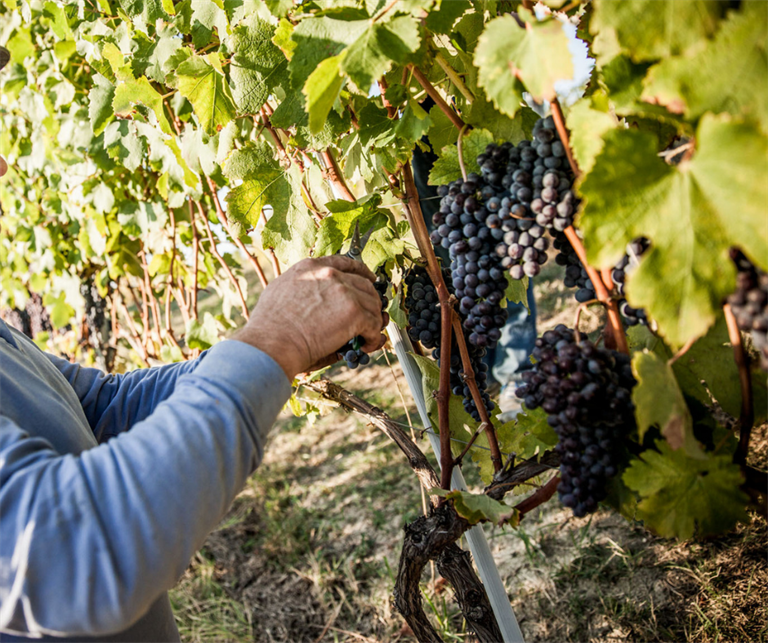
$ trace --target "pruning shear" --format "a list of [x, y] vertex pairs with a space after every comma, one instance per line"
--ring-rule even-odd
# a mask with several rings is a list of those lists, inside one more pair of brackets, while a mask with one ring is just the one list
[[369, 240], [373, 230], [373, 226], [363, 235], [361, 237], [360, 230], [359, 221], [357, 221], [355, 227], [354, 233], [352, 237], [350, 247], [345, 256], [362, 263], [362, 251]]

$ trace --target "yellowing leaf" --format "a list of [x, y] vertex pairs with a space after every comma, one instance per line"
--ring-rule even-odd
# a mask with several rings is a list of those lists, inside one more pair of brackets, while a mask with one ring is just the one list
[[703, 460], [688, 457], [683, 450], [674, 451], [662, 440], [657, 443], [658, 451], [647, 450], [641, 454], [640, 459], [633, 460], [623, 475], [623, 482], [643, 498], [638, 505], [636, 518], [643, 521], [647, 527], [662, 536], [688, 540], [695, 534], [700, 537], [720, 534], [732, 529], [737, 521], [747, 521], [748, 517], [745, 508], [749, 498], [739, 488], [743, 481], [739, 467], [732, 462], [730, 456], [712, 456]]
[[756, 128], [729, 118], [708, 115], [702, 119], [696, 135], [697, 150], [691, 161], [672, 168], [657, 157], [658, 145], [652, 134], [629, 130], [611, 130], [604, 136], [605, 146], [579, 188], [584, 200], [577, 224], [584, 234], [590, 264], [609, 268], [623, 253], [627, 243], [641, 236], [651, 239], [651, 247], [627, 281], [627, 298], [632, 306], [645, 309], [658, 324], [661, 333], [673, 347], [681, 346], [690, 339], [703, 335], [714, 321], [725, 297], [735, 288], [735, 269], [727, 254], [731, 246], [741, 247], [752, 261], [764, 269], [768, 268], [768, 230], [766, 226], [765, 205], [768, 201], [768, 138]]
[[176, 74], [176, 87], [183, 96], [189, 100], [193, 107], [203, 129], [209, 135], [213, 135], [233, 119], [236, 115], [235, 105], [225, 78], [221, 70], [221, 64], [217, 54], [210, 54], [204, 57], [194, 55], [179, 65]]

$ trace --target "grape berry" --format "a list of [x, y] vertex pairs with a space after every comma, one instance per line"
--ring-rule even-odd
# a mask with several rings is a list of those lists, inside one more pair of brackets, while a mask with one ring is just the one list
[[575, 333], [561, 324], [538, 339], [532, 355], [536, 362], [533, 369], [522, 374], [524, 382], [515, 393], [529, 409], [542, 408], [548, 415], [547, 421], [558, 434], [559, 441], [555, 449], [561, 455], [559, 495], [563, 504], [573, 509], [574, 516], [581, 517], [596, 510], [598, 503], [606, 497], [606, 481], [617, 474], [622, 440], [634, 422], [631, 390], [634, 384], [629, 357], [621, 353], [597, 347], [586, 338], [576, 341]]
[[[361, 365], [367, 365], [370, 361], [370, 356], [361, 349], [365, 342], [363, 336], [358, 336], [348, 342], [336, 352], [345, 360], [347, 366], [351, 369], [355, 369]], [[388, 284], [387, 280], [378, 279], [374, 282], [374, 286], [380, 297], [382, 305], [381, 311], [385, 312], [388, 306], [389, 301], [386, 295]]]
[[[440, 363], [441, 329], [441, 316], [437, 293], [425, 269], [418, 267], [413, 269], [406, 275], [405, 282], [407, 289], [404, 304], [408, 312], [409, 336], [413, 342], [419, 341], [426, 349], [432, 349], [432, 357]], [[450, 385], [453, 394], [462, 396], [465, 410], [476, 421], [480, 422], [480, 416], [473, 399], [469, 387], [464, 380], [464, 373], [458, 345], [453, 337], [451, 350], [450, 373]], [[465, 329], [464, 333], [471, 365], [480, 393], [489, 414], [495, 407], [486, 390], [488, 366], [482, 362], [487, 350], [468, 341], [469, 332]], [[450, 293], [455, 294], [450, 279], [450, 272], [444, 268], [443, 275]]]

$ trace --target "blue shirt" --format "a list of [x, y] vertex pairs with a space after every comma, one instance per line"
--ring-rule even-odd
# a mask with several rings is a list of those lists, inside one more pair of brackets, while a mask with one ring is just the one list
[[261, 459], [267, 433], [290, 394], [290, 384], [281, 368], [266, 354], [247, 344], [229, 339], [218, 344], [194, 361], [114, 375], [76, 365], [42, 352], [31, 340], [0, 321], [0, 641], [39, 639], [119, 641], [175, 641], [179, 639], [167, 595], [208, 533], [216, 526]]

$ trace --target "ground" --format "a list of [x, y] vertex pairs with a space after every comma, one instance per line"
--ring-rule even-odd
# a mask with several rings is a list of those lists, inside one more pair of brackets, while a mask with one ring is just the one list
[[[359, 418], [336, 409], [313, 424], [284, 412], [272, 431], [264, 461], [217, 530], [212, 533], [171, 595], [183, 641], [334, 642], [415, 640], [390, 603], [404, 524], [420, 514], [424, 502], [416, 479], [399, 451], [382, 433]], [[605, 509], [586, 519], [574, 519], [555, 499], [525, 518], [518, 529], [485, 529], [526, 642], [643, 641], [751, 642], [768, 640], [768, 565], [766, 561], [768, 526], [759, 516], [726, 537], [702, 542], [665, 541]], [[337, 367], [330, 378], [385, 410], [408, 430], [408, 420], [398, 387], [402, 390], [411, 418], [417, 418], [395, 356], [379, 353], [369, 367], [355, 371]], [[470, 641], [447, 587], [427, 569], [422, 583], [426, 610], [445, 641]], [[541, 331], [563, 322], [572, 325], [575, 307], [550, 264], [536, 286]], [[768, 459], [768, 430], [764, 425], [753, 438], [753, 463], [764, 468]], [[598, 319], [587, 312], [581, 328], [595, 329]], [[470, 483], [477, 475], [470, 469], [464, 472]], [[418, 440], [424, 452], [429, 451], [427, 439]]]

